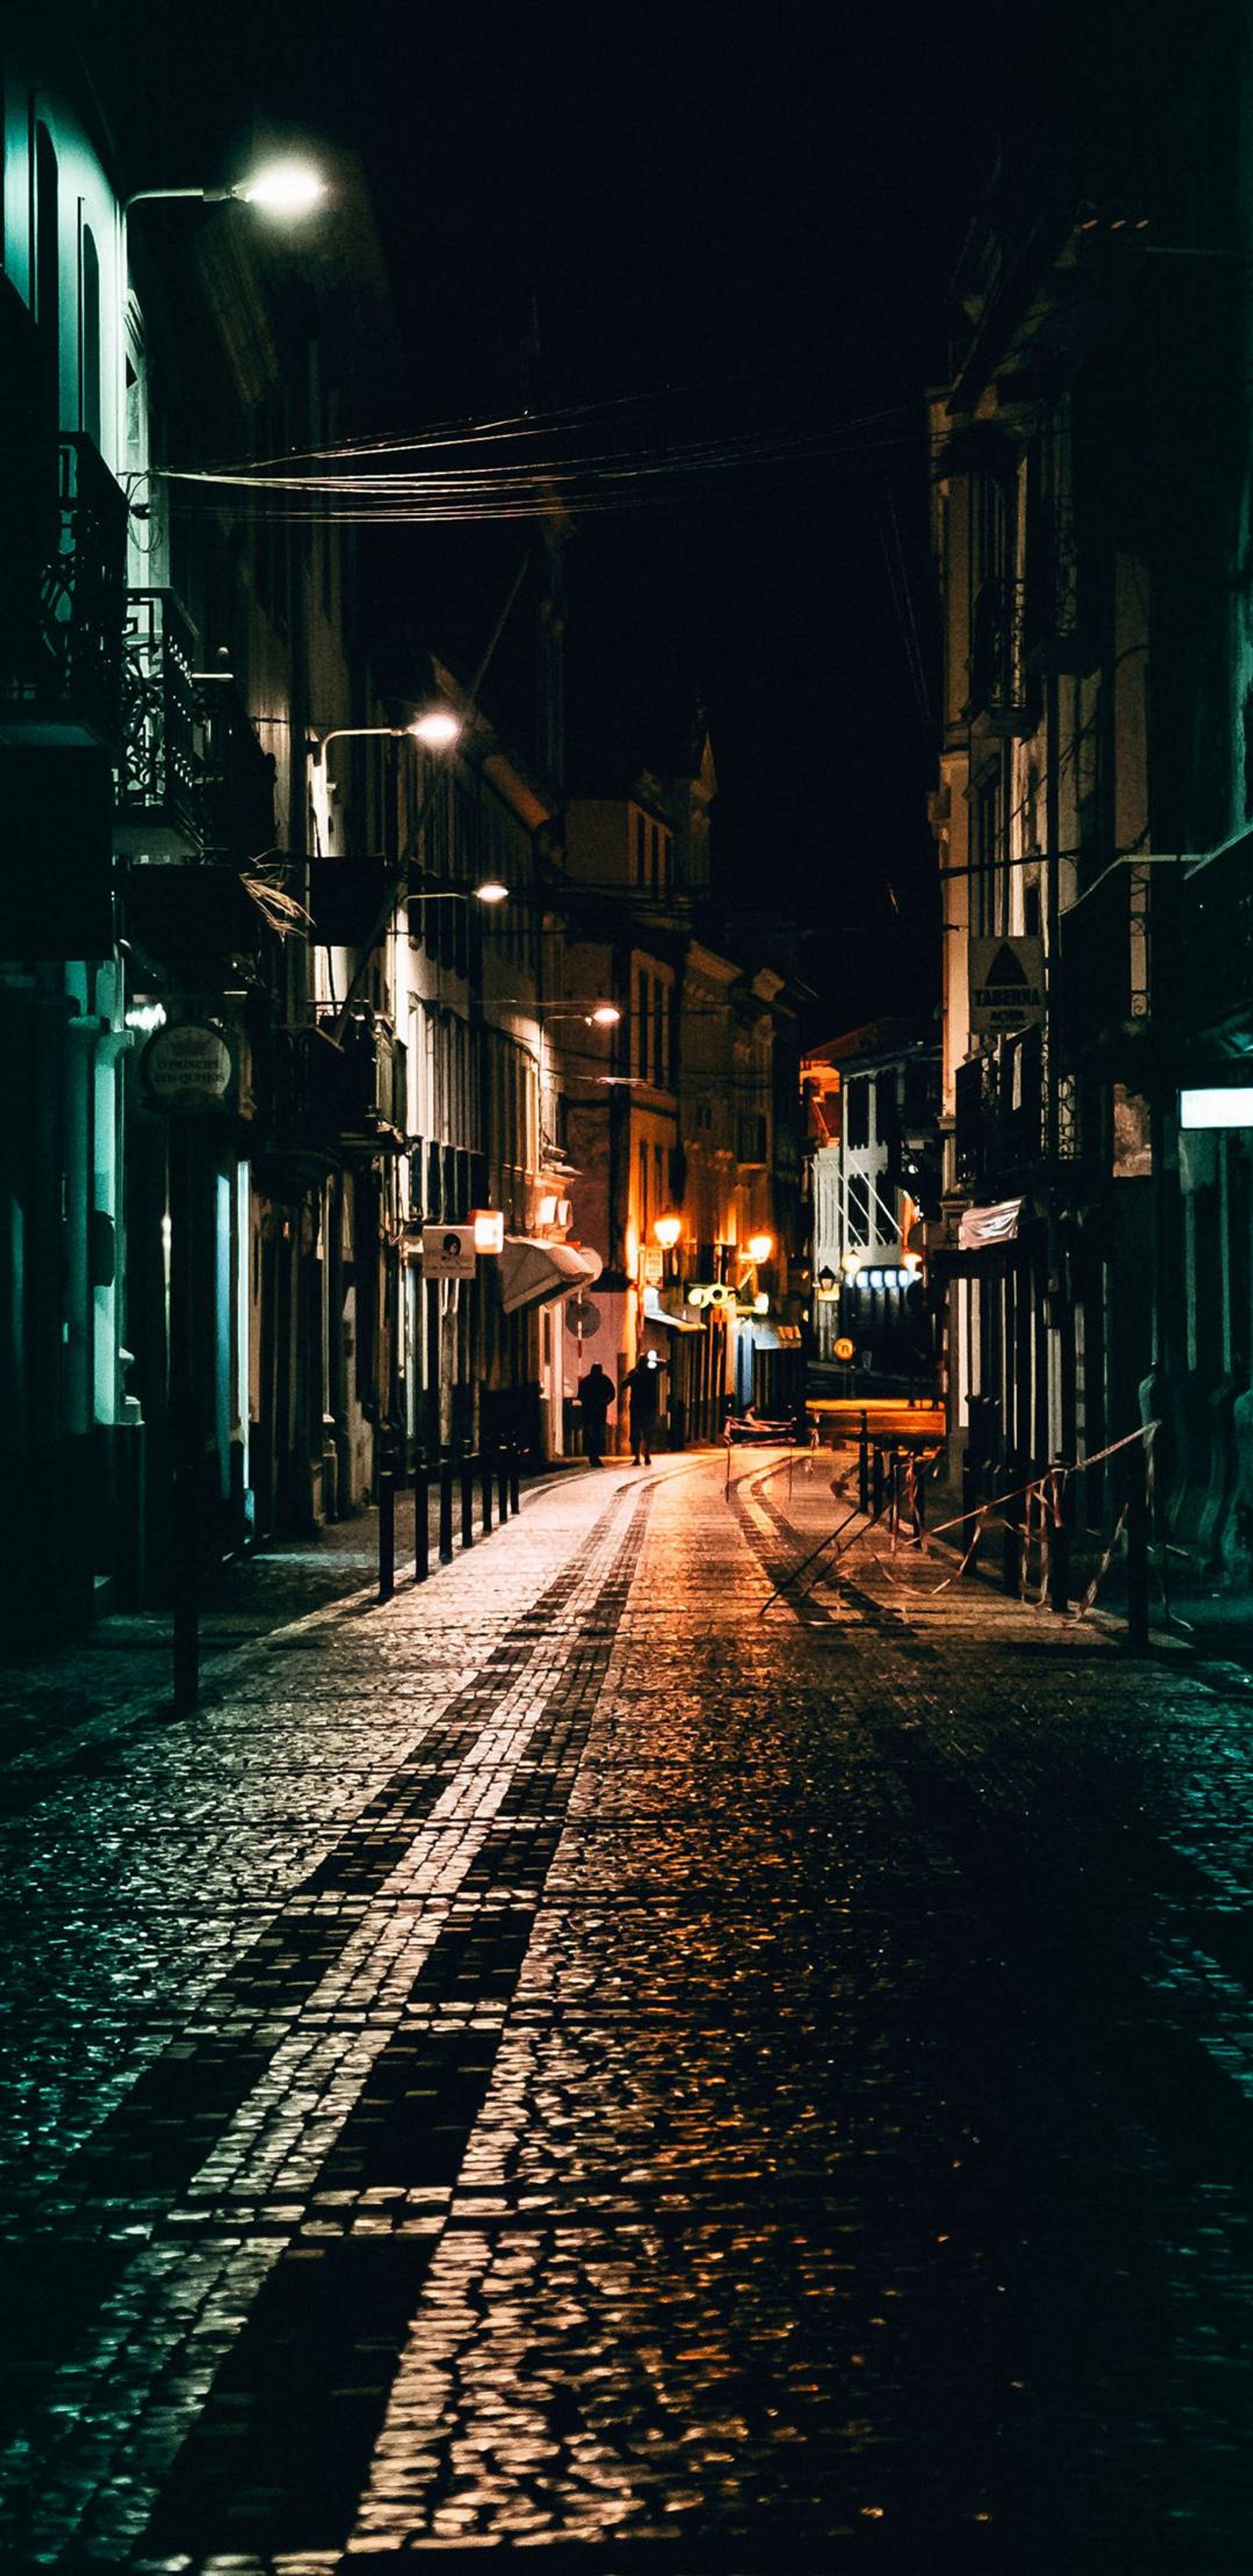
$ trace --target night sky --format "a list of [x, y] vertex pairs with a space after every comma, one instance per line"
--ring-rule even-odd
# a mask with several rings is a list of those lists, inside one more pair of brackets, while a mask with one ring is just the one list
[[[399, 346], [384, 389], [362, 388], [360, 419], [387, 429], [614, 402], [612, 446], [716, 440], [742, 460], [649, 498], [627, 479], [622, 509], [578, 519], [568, 551], [571, 616], [567, 667], [575, 786], [664, 755], [699, 701], [707, 712], [719, 775], [718, 848], [727, 891], [751, 907], [788, 905], [805, 933], [796, 961], [822, 997], [814, 1025], [831, 1029], [884, 1010], [929, 1008], [936, 969], [934, 854], [924, 807], [934, 768], [934, 623], [926, 538], [925, 386], [944, 365], [943, 287], [987, 171], [991, 133], [1004, 106], [1041, 87], [1023, 10], [802, 7], [384, 6], [363, 15], [327, 0], [290, 12], [284, 2], [259, 21], [240, 12], [239, 133], [250, 108], [284, 114], [363, 159], [390, 272]], [[448, 659], [472, 669], [529, 531], [490, 524], [378, 539], [375, 568]], [[524, 736], [528, 636], [512, 636], [483, 695], [505, 732]]]

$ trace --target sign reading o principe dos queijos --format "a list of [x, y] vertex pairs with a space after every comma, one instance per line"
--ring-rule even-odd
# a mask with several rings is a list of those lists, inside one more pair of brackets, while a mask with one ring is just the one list
[[148, 1042], [142, 1058], [143, 1081], [150, 1103], [161, 1110], [193, 1113], [220, 1110], [231, 1107], [236, 1069], [231, 1049], [221, 1030], [205, 1023], [171, 1024], [157, 1031]]

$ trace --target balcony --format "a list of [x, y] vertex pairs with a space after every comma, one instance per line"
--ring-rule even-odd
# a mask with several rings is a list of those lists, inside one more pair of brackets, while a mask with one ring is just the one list
[[[45, 511], [33, 495], [34, 533], [19, 552], [17, 585], [0, 628], [0, 742], [73, 748], [117, 741], [121, 714], [127, 511], [124, 495], [86, 435], [62, 432], [56, 443], [57, 479]], [[21, 554], [26, 556], [27, 580], [21, 581]]]
[[406, 1131], [406, 1051], [386, 1021], [367, 1016], [349, 1021], [340, 1045], [332, 1040], [333, 1015], [328, 1014], [316, 1028], [303, 1033], [307, 1076], [305, 1095], [309, 1142], [334, 1151], [394, 1152], [403, 1149]]
[[[1187, 876], [1179, 890], [1180, 936], [1163, 944], [1154, 987], [1154, 1008], [1189, 1031], [1245, 1038], [1253, 1032], [1253, 835], [1252, 831]], [[1174, 881], [1183, 871], [1168, 872]]]
[[1130, 1020], [1132, 1003], [1130, 881], [1126, 864], [1110, 868], [1075, 905], [1061, 916], [1060, 1033], [1065, 1063], [1076, 1064]]
[[1025, 645], [1025, 600], [1023, 583], [1006, 578], [986, 579], [976, 592], [971, 631], [969, 717], [982, 717], [990, 730], [1004, 735], [1030, 732], [1036, 720], [1034, 694], [1027, 667]]
[[1042, 1030], [1034, 1026], [1001, 1041], [995, 1054], [980, 1056], [956, 1068], [956, 1174], [963, 1189], [1011, 1189], [1037, 1169], [1045, 1153]]
[[264, 855], [274, 847], [274, 762], [263, 749], [233, 682], [215, 677], [204, 682], [199, 693], [202, 722], [201, 824], [206, 853], [240, 864]]
[[195, 634], [169, 590], [143, 589], [128, 591], [123, 645], [122, 740], [118, 782], [118, 848], [132, 855], [161, 859], [200, 854], [203, 846], [200, 824], [201, 716], [193, 674]]

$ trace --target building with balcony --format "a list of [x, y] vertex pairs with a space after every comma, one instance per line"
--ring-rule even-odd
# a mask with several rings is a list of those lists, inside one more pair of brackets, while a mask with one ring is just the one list
[[[943, 734], [933, 812], [944, 896], [945, 1218], [927, 1232], [930, 1273], [946, 1294], [952, 1433], [996, 1470], [1094, 1454], [1158, 1417], [1158, 1479], [1175, 1541], [1214, 1571], [1248, 1553], [1252, 1494], [1241, 1491], [1240, 1445], [1252, 1335], [1247, 1132], [1180, 1126], [1183, 1092], [1226, 1083], [1253, 1041], [1242, 941], [1253, 808], [1247, 545], [1251, 446], [1243, 300], [1251, 243], [1238, 130], [1253, 93], [1247, 17], [1223, 6], [1182, 41], [1179, 11], [1164, 6], [1088, 25], [1058, 125], [998, 169], [953, 285], [951, 367], [931, 406], [934, 541], [944, 639]], [[1121, 1462], [1083, 1482], [1090, 1525], [1109, 1528], [1120, 1499]]]
[[[847, 1371], [847, 1392], [932, 1392], [937, 1358], [933, 1316], [923, 1278], [923, 1243], [927, 1218], [939, 1214], [939, 1127], [940, 1051], [935, 1037], [904, 1022], [882, 1019], [807, 1051], [802, 1063], [802, 1085], [809, 1104], [812, 1299], [810, 1349], [821, 1369], [836, 1363]], [[836, 1344], [853, 1356], [838, 1361]]]

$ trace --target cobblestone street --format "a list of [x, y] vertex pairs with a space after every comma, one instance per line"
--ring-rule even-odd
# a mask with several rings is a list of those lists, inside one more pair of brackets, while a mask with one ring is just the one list
[[421, 1589], [349, 1594], [245, 1644], [196, 1717], [176, 1723], [146, 1696], [10, 1745], [6, 1792], [2, 2565], [309, 2575], [403, 2564], [527, 2563], [546, 2570], [995, 2569], [1234, 2572], [1253, 2531], [1253, 2099], [1253, 1695], [1239, 1672], [1167, 1649], [1129, 1660], [1111, 1623], [1064, 1621], [946, 1577], [939, 1558], [854, 1552], [833, 1579], [771, 1593], [839, 1518], [829, 1458], [733, 1451], [566, 1477]]

